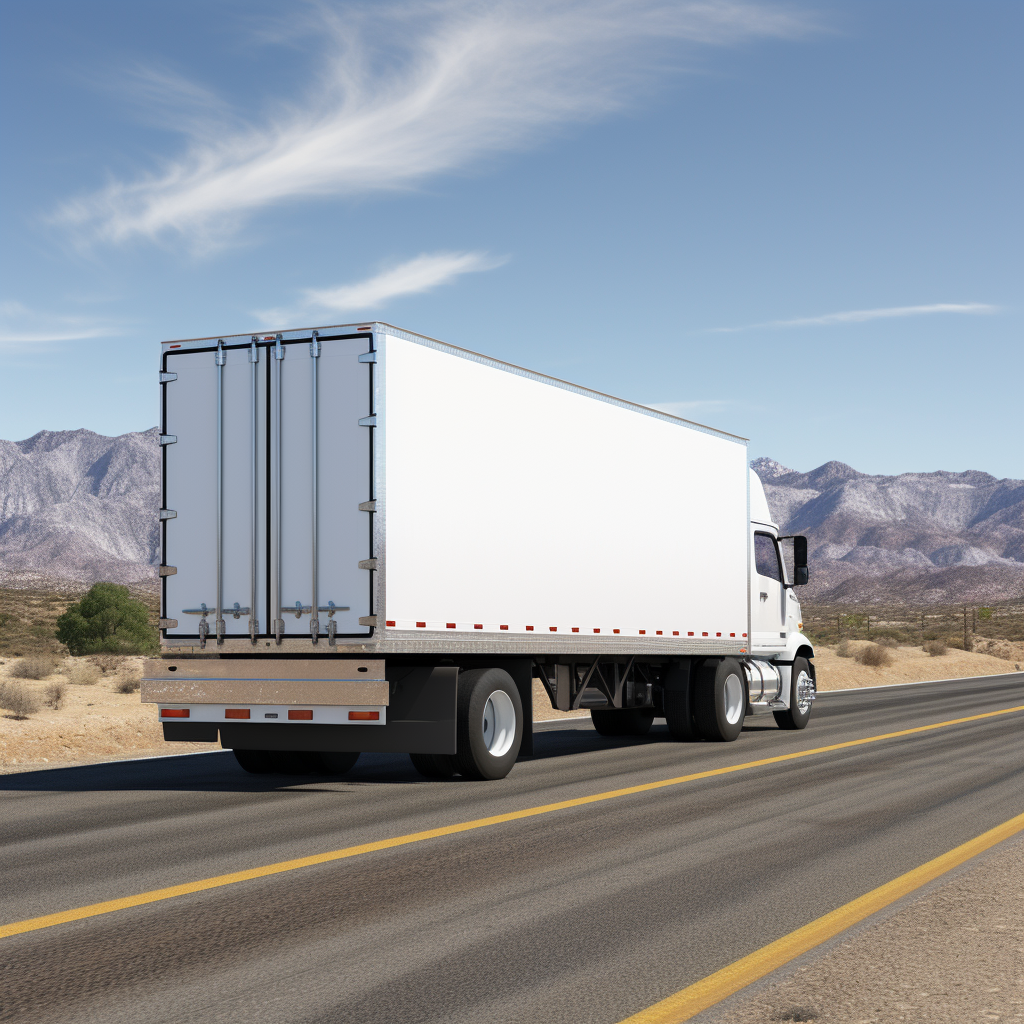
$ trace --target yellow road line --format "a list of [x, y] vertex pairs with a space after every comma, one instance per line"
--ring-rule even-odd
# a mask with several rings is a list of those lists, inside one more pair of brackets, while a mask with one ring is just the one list
[[776, 756], [658, 781], [561, 801], [459, 823], [222, 875], [11, 923], [0, 927], [0, 939], [177, 897], [335, 861], [567, 809], [787, 761], [1023, 711], [1024, 705], [1014, 707]]
[[1024, 831], [1023, 813], [942, 855], [877, 888], [657, 1003], [625, 1019], [621, 1024], [681, 1024], [808, 951], [1002, 841]]

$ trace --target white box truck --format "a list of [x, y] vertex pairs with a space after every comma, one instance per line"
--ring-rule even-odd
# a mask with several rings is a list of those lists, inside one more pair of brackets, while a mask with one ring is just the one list
[[502, 778], [532, 747], [533, 679], [559, 711], [589, 710], [599, 734], [644, 734], [659, 715], [677, 740], [735, 740], [747, 715], [772, 713], [784, 729], [806, 725], [815, 693], [813, 658], [793, 588], [807, 580], [806, 541], [795, 537], [791, 580], [759, 479], [748, 468], [746, 440], [382, 323], [164, 342], [160, 375], [162, 406], [162, 656], [147, 663], [142, 699], [156, 704], [167, 741], [220, 741], [249, 772], [345, 772], [362, 752], [406, 752], [427, 777]]

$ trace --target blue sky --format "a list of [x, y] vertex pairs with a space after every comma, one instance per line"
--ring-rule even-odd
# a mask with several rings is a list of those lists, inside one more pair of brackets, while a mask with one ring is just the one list
[[156, 424], [158, 341], [170, 338], [380, 319], [752, 438], [750, 450], [806, 471], [833, 457], [867, 472], [979, 469], [1022, 478], [1021, 143], [1019, 112], [1024, 6], [1012, 2], [702, 3], [602, 0], [579, 3], [321, 3], [8, 0], [2, 7], [2, 262], [0, 277], [0, 437], [19, 440], [40, 430], [85, 427], [110, 435]]

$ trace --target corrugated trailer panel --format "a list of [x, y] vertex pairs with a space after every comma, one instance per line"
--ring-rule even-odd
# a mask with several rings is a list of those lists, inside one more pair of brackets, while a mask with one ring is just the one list
[[744, 441], [436, 343], [392, 334], [378, 337], [378, 465], [384, 469], [377, 493], [385, 543], [381, 588], [386, 621], [404, 634], [484, 633], [498, 639], [560, 640], [644, 637], [644, 647], [659, 634], [670, 645], [739, 649], [747, 646], [747, 455]]

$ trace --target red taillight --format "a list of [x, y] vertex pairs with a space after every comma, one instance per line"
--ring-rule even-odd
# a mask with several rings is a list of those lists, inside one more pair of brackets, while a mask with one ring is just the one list
[[349, 711], [348, 715], [349, 721], [379, 721], [380, 717], [380, 712], [376, 711]]
[[230, 708], [225, 710], [225, 719], [250, 719], [250, 709], [244, 709]]
[[288, 710], [288, 720], [295, 720], [304, 721], [312, 720], [313, 716], [313, 710]]
[[161, 709], [161, 717], [166, 718], [188, 718], [190, 715], [190, 709], [169, 709]]

